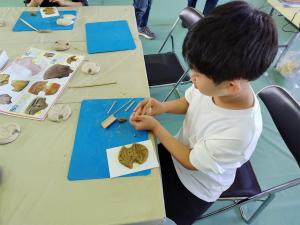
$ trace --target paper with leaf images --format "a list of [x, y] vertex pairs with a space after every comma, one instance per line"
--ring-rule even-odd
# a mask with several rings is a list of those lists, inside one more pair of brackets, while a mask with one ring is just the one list
[[71, 54], [62, 53], [54, 51], [47, 51], [34, 48], [30, 48], [25, 54], [8, 64], [0, 73], [0, 113], [28, 118], [41, 120], [45, 118], [48, 111], [62, 91], [68, 82], [80, 65], [84, 59], [84, 56]]
[[[133, 160], [136, 163], [132, 163], [132, 160], [130, 160], [129, 160], [128, 164], [124, 165], [120, 162], [120, 151], [122, 151], [122, 146], [111, 148], [106, 150], [107, 155], [110, 178], [121, 176], [141, 171], [157, 167], [159, 167], [158, 161], [157, 158], [154, 147], [151, 141], [149, 140], [148, 140], [136, 143], [141, 145], [145, 147], [148, 151], [147, 158], [146, 156], [145, 161], [140, 164], [135, 161], [137, 160]], [[132, 144], [123, 146], [128, 149], [123, 149], [123, 151], [131, 150]], [[125, 157], [132, 154], [132, 152], [126, 153], [125, 151]], [[132, 165], [132, 168], [129, 167]]]
[[59, 12], [57, 8], [55, 7], [42, 7], [41, 6], [40, 11], [42, 18], [46, 18], [51, 17], [59, 16]]

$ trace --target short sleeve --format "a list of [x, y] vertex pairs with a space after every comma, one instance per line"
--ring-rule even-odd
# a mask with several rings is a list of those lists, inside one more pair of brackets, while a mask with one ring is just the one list
[[193, 166], [200, 171], [207, 172], [212, 172], [218, 174], [223, 174], [226, 170], [230, 169], [234, 169], [238, 168], [247, 161], [252, 153], [246, 152], [247, 147], [251, 140], [247, 139], [238, 138], [234, 139], [225, 137], [224, 139], [218, 138], [212, 138], [200, 141], [201, 142], [196, 143], [190, 154], [190, 161]]
[[185, 97], [188, 103], [191, 103], [193, 92], [194, 86], [193, 85], [185, 91]]

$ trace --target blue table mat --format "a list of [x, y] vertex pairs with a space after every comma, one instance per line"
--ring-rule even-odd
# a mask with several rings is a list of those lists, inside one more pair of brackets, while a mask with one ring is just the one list
[[[100, 123], [125, 103], [131, 99], [106, 99], [86, 100], [82, 101], [73, 148], [68, 175], [68, 179], [72, 181], [77, 180], [82, 180], [104, 178], [110, 178], [106, 152], [106, 149], [136, 142], [144, 141], [148, 139], [148, 133], [145, 131], [136, 131], [130, 124], [128, 120], [124, 123], [115, 122], [105, 130]], [[143, 99], [141, 98], [137, 98], [131, 108], [126, 113], [125, 110], [127, 107], [114, 115], [118, 118], [123, 117], [128, 119], [136, 105]], [[147, 175], [151, 173], [151, 169], [130, 174], [126, 176], [134, 176]], [[108, 115], [107, 112], [114, 101], [118, 101]]]
[[[75, 22], [72, 24], [68, 26], [61, 26], [56, 24], [56, 20], [63, 17], [63, 15], [67, 14], [71, 14], [75, 16], [77, 15], [77, 11], [73, 10], [68, 10], [70, 11], [59, 11], [59, 16], [44, 18], [42, 18], [40, 11], [36, 11], [36, 15], [34, 16], [30, 15], [30, 11], [23, 11], [19, 18], [23, 19], [34, 27], [38, 29], [45, 30], [72, 30], [74, 26]], [[34, 31], [26, 25], [21, 21], [18, 18], [13, 28], [13, 32], [28, 31]], [[75, 18], [74, 21], [76, 20]]]
[[95, 53], [108, 52], [127, 50], [135, 49], [136, 46], [129, 28], [127, 21], [123, 20], [119, 21], [100, 22], [92, 23], [86, 23], [86, 33], [87, 49], [89, 54]]

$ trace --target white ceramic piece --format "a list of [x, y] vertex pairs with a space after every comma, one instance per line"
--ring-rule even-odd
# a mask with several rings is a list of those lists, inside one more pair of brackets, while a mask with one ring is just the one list
[[68, 42], [62, 41], [55, 41], [54, 45], [52, 47], [53, 50], [58, 51], [64, 51], [69, 49], [70, 48], [70, 44]]
[[48, 119], [54, 122], [58, 122], [65, 121], [71, 116], [72, 111], [70, 107], [66, 105], [60, 104], [58, 105], [54, 105], [50, 110], [48, 114]]
[[4, 125], [0, 125], [0, 143], [1, 145], [10, 143], [17, 139], [21, 131], [21, 129], [19, 125], [15, 123], [11, 123]]
[[76, 18], [76, 16], [71, 14], [66, 14], [62, 17], [69, 20], [72, 20]]
[[68, 26], [74, 23], [75, 22], [71, 19], [64, 18], [60, 18], [56, 20], [57, 25], [66, 26]]
[[88, 74], [93, 75], [99, 72], [100, 70], [100, 66], [97, 64], [93, 62], [86, 62], [82, 65], [81, 70], [82, 72]]

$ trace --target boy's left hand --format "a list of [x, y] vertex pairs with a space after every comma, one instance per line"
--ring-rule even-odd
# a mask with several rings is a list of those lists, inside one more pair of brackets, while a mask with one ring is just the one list
[[133, 121], [132, 116], [130, 118], [130, 122], [136, 130], [146, 130], [153, 131], [159, 124], [159, 123], [154, 117], [146, 115], [141, 115], [143, 116], [135, 116]]

